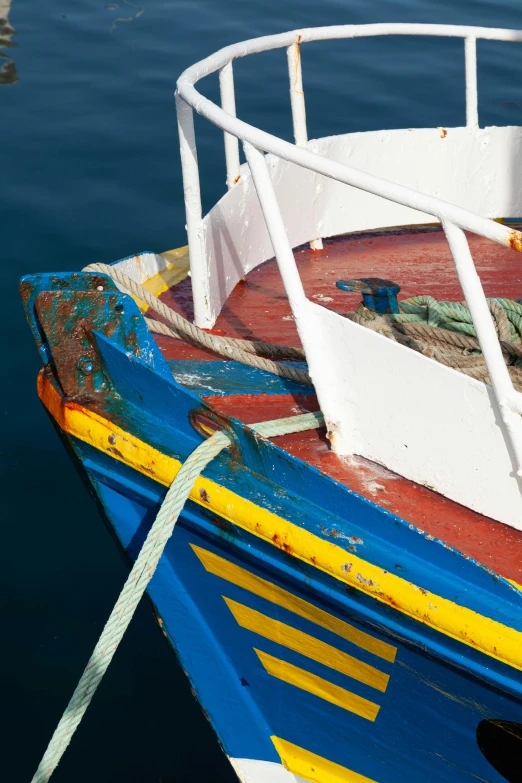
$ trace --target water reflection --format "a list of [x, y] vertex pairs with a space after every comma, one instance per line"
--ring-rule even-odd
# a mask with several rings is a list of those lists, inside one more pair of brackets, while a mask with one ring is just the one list
[[[0, 0], [0, 50], [17, 46], [15, 42], [11, 40], [13, 35], [16, 33], [15, 29], [9, 24], [8, 17], [12, 0]], [[0, 51], [0, 85], [9, 85], [18, 81], [16, 66], [12, 58]]]
[[134, 21], [140, 17], [145, 11], [144, 7], [137, 5], [130, 0], [120, 0], [121, 5], [118, 3], [110, 3], [105, 6], [108, 10], [113, 11], [124, 10], [126, 6], [131, 9], [135, 9], [135, 12], [131, 11], [129, 16], [121, 16], [113, 20], [110, 29], [111, 34], [117, 26], [122, 23], [129, 23]]

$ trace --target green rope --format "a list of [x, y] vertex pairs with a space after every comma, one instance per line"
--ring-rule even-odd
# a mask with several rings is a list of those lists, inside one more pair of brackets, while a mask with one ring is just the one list
[[[399, 302], [399, 313], [379, 315], [360, 303], [355, 311], [347, 314], [351, 320], [403, 345], [483, 383], [491, 384], [486, 363], [480, 347], [470, 312], [464, 303], [436, 300], [430, 296], [417, 296]], [[515, 390], [522, 391], [522, 301], [500, 298], [489, 298], [488, 305], [497, 333], [504, 360]]]
[[[399, 302], [400, 314], [390, 316], [396, 323], [425, 323], [432, 326], [459, 332], [473, 337], [477, 337], [469, 309], [464, 305], [458, 302], [438, 301], [429, 296], [417, 296]], [[518, 343], [522, 342], [522, 302], [503, 298], [489, 298], [489, 302], [499, 305], [504, 311], [511, 325], [512, 341]]]
[[[69, 744], [91, 701], [121, 641], [137, 607], [155, 571], [165, 547], [174, 530], [175, 525], [196, 480], [208, 464], [224, 449], [231, 445], [233, 439], [223, 431], [218, 431], [196, 448], [182, 466], [169, 489], [139, 554], [68, 705], [55, 731], [33, 778], [31, 783], [47, 783]], [[249, 425], [259, 436], [270, 437], [317, 428], [325, 423], [321, 412], [292, 417]]]

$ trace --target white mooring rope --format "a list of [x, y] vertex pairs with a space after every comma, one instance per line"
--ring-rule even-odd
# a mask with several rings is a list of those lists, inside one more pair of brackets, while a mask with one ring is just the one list
[[281, 363], [281, 360], [295, 361], [306, 359], [302, 349], [258, 341], [250, 341], [213, 335], [199, 328], [184, 318], [115, 266], [98, 263], [85, 267], [82, 271], [107, 275], [140, 299], [167, 321], [171, 326], [149, 319], [145, 319], [150, 330], [172, 337], [179, 337], [199, 347], [204, 348], [220, 355], [305, 385], [312, 385], [311, 378], [306, 371]]

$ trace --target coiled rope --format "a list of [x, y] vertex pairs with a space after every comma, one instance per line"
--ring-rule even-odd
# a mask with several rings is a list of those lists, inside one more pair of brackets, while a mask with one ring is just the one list
[[198, 347], [208, 349], [221, 356], [226, 357], [302, 384], [312, 385], [311, 378], [306, 371], [281, 363], [285, 361], [302, 361], [306, 358], [302, 349], [259, 341], [251, 341], [214, 335], [206, 332], [188, 321], [115, 266], [96, 263], [85, 267], [83, 271], [106, 274], [138, 298], [146, 302], [148, 306], [168, 322], [168, 325], [153, 319], [145, 318], [147, 325], [151, 331], [171, 337], [184, 339]]
[[[492, 385], [472, 320], [470, 312], [465, 303], [443, 301], [439, 302], [430, 296], [418, 296], [399, 302], [400, 314], [378, 315], [361, 304], [352, 312], [347, 314], [348, 318], [447, 366], [485, 383]], [[514, 386], [518, 391], [522, 391], [522, 302], [503, 298], [492, 298], [487, 300], [496, 329], [504, 359]]]
[[[485, 383], [491, 383], [469, 311], [465, 303], [443, 301], [439, 302], [431, 296], [418, 296], [399, 302], [400, 314], [379, 315], [360, 304], [355, 311], [345, 315], [352, 320], [445, 365]], [[302, 384], [312, 385], [308, 372], [282, 362], [306, 360], [302, 349], [259, 341], [251, 341], [214, 335], [208, 333], [191, 323], [121, 271], [118, 267], [101, 264], [91, 264], [82, 271], [106, 274], [134, 295], [142, 300], [168, 323], [145, 317], [148, 328], [155, 333], [184, 340], [220, 355]], [[488, 302], [509, 374], [516, 389], [522, 392], [522, 302], [503, 298], [490, 298]]]
[[[197, 478], [209, 463], [224, 449], [231, 445], [232, 437], [223, 431], [218, 431], [196, 448], [181, 467], [169, 489], [153, 524], [69, 703], [55, 731], [33, 778], [31, 783], [47, 783], [69, 744], [99, 685], [133, 616], [137, 606], [151, 579], [180, 514]], [[293, 417], [248, 425], [259, 435], [270, 437], [317, 428], [325, 423], [320, 411]]]

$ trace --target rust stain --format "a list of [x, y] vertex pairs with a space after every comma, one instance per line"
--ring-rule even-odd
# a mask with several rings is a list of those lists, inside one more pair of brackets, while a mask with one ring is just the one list
[[135, 331], [131, 330], [127, 335], [123, 335], [124, 342], [126, 349], [132, 351], [136, 357], [140, 358], [140, 349], [138, 344], [138, 340]]
[[116, 443], [116, 438], [114, 434], [112, 434], [108, 436], [108, 441], [111, 445], [115, 445]]
[[211, 518], [215, 525], [223, 531], [223, 532], [233, 536], [235, 531], [233, 526], [225, 520], [216, 514], [212, 514]]
[[366, 579], [362, 574], [358, 573], [357, 572], [356, 577], [356, 578], [359, 582], [360, 583], [365, 585], [369, 587], [372, 587], [376, 585], [374, 581], [370, 579]]
[[293, 554], [293, 549], [289, 544], [284, 541], [282, 541], [276, 532], [272, 537], [272, 542], [277, 546], [288, 554]]
[[323, 526], [319, 526], [323, 534], [329, 537], [337, 538], [340, 534], [340, 533], [337, 529], [333, 529], [329, 530]]
[[210, 497], [207, 492], [206, 489], [202, 487], [202, 488], [199, 489], [199, 493], [200, 497], [203, 502], [208, 503], [210, 502]]
[[107, 451], [113, 454], [118, 457], [122, 460], [124, 460], [124, 458], [121, 452], [116, 448], [112, 446], [107, 448]]
[[109, 338], [111, 337], [116, 330], [116, 329], [118, 325], [118, 321], [117, 319], [113, 319], [103, 326], [103, 330], [105, 335]]
[[237, 184], [239, 181], [241, 177], [239, 176], [241, 175], [238, 175], [234, 178], [233, 183], [233, 184]]
[[447, 130], [443, 127], [438, 127], [437, 129], [439, 130], [441, 139], [442, 138], [445, 138], [447, 135]]
[[19, 289], [22, 300], [24, 303], [28, 301], [31, 293], [31, 284], [26, 281], [22, 281], [19, 286]]
[[304, 94], [302, 90], [298, 90], [297, 87], [299, 72], [300, 62], [301, 58], [300, 49], [301, 36], [299, 34], [295, 45], [296, 49], [296, 61], [294, 79], [293, 88], [295, 93], [299, 95], [303, 95]]
[[224, 533], [232, 537], [236, 536], [235, 535], [234, 526], [221, 517], [216, 514], [212, 514], [210, 518], [211, 518], [213, 523]]
[[513, 229], [509, 231], [508, 240], [509, 247], [519, 252], [522, 252], [522, 233]]
[[394, 608], [399, 609], [401, 608], [399, 604], [392, 596], [382, 592], [377, 593], [382, 600], [382, 601]]

